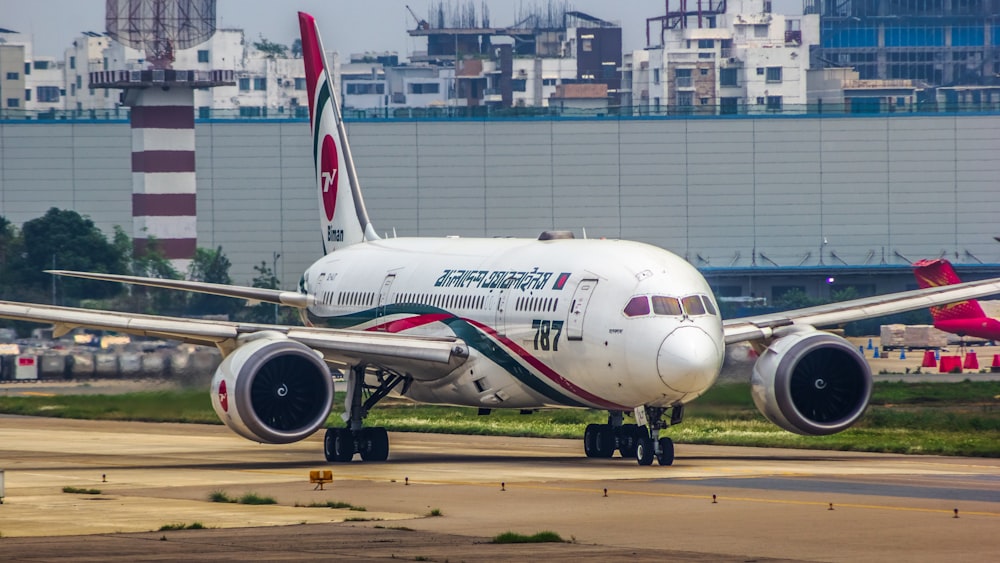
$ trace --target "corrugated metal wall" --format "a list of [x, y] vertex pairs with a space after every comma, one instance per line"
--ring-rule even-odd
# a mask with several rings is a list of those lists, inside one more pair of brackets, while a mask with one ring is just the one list
[[[795, 266], [824, 264], [903, 264], [908, 259], [946, 254], [955, 261], [1000, 263], [997, 186], [1000, 179], [1000, 115], [956, 116], [797, 117], [688, 119], [353, 122], [348, 127], [369, 210], [379, 231], [401, 235], [536, 236], [542, 229], [586, 229], [588, 236], [638, 239], [676, 251], [698, 266]], [[280, 252], [279, 277], [290, 288], [319, 250], [308, 128], [305, 122], [209, 122], [196, 124], [200, 246], [221, 246], [232, 261], [234, 281], [246, 284], [253, 276], [252, 267]], [[91, 217], [108, 234], [116, 223], [131, 232], [130, 130], [127, 123], [6, 123], [0, 124], [0, 213], [18, 224], [38, 216], [51, 206], [75, 209]]]

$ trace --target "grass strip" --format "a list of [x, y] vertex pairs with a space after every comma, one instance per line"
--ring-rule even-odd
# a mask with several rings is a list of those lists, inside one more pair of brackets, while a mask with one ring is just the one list
[[69, 486], [62, 487], [62, 492], [66, 493], [75, 494], [100, 495], [103, 491], [96, 489], [90, 489], [73, 487]]
[[173, 531], [180, 530], [203, 529], [207, 529], [204, 525], [199, 522], [195, 522], [190, 524], [177, 523], [171, 524], [167, 524], [160, 527], [158, 531]]
[[509, 531], [498, 535], [492, 538], [491, 543], [498, 544], [546, 543], [566, 543], [557, 533], [550, 531], [543, 531], [529, 536]]
[[[991, 457], [1000, 457], [1000, 382], [966, 381], [956, 383], [876, 382], [869, 410], [854, 428], [833, 436], [807, 437], [784, 432], [765, 420], [754, 407], [748, 384], [719, 385], [688, 406], [684, 422], [666, 432], [678, 443], [821, 449]], [[477, 409], [414, 404], [407, 401], [388, 399], [374, 409], [365, 424], [400, 431], [580, 439], [587, 424], [607, 422], [606, 411], [579, 409], [553, 409], [524, 416], [513, 410], [496, 410], [489, 416], [478, 416]], [[203, 390], [185, 390], [106, 395], [67, 395], [43, 397], [0, 397], [1, 413], [88, 419], [221, 424], [212, 409], [209, 394]], [[333, 412], [329, 425], [340, 425], [339, 412]], [[343, 395], [339, 393], [335, 404], [342, 404]]]

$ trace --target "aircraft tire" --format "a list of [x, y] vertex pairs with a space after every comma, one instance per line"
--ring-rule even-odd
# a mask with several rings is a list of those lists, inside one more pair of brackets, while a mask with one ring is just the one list
[[370, 427], [361, 430], [360, 441], [361, 446], [360, 451], [362, 460], [367, 461], [386, 461], [389, 451], [389, 442], [387, 432], [384, 427]]
[[640, 436], [637, 441], [636, 450], [636, 458], [640, 466], [647, 466], [652, 464], [654, 456], [653, 441], [647, 436]]
[[332, 428], [327, 428], [324, 437], [324, 454], [326, 461], [331, 462], [336, 461], [334, 446], [336, 429]]
[[347, 462], [351, 461], [355, 452], [353, 435], [349, 429], [343, 428], [330, 429], [333, 431], [333, 448], [332, 446], [333, 458], [331, 461], [338, 462]]
[[640, 428], [634, 424], [624, 424], [618, 430], [618, 442], [619, 448], [622, 458], [632, 458], [636, 457], [636, 452], [638, 441], [641, 436]]
[[596, 424], [588, 424], [585, 429], [583, 441], [585, 454], [587, 458], [597, 457], [595, 446], [597, 431], [600, 425]]
[[594, 434], [594, 449], [595, 457], [604, 458], [612, 458], [616, 447], [615, 436], [615, 429], [610, 425], [604, 425], [597, 425], [598, 429]]
[[669, 466], [673, 464], [674, 460], [674, 445], [672, 439], [668, 437], [664, 437], [659, 440], [661, 453], [656, 457], [660, 466]]

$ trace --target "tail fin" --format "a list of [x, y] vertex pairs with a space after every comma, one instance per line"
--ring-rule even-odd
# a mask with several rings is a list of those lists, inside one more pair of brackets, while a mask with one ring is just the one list
[[367, 213], [361, 193], [338, 101], [338, 93], [334, 91], [332, 78], [315, 20], [311, 15], [299, 11], [299, 18], [312, 130], [314, 162], [319, 201], [324, 254], [346, 246], [378, 239]]
[[[961, 283], [960, 279], [949, 262], [943, 259], [921, 260], [914, 263], [914, 273], [920, 288], [936, 287]], [[977, 300], [968, 300], [939, 307], [932, 307], [931, 311], [934, 322], [958, 319], [979, 318], [987, 317]]]

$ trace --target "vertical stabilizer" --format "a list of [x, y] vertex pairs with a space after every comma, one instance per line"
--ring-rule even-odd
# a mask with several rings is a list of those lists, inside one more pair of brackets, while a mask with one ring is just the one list
[[299, 17], [312, 131], [312, 142], [323, 246], [325, 254], [349, 245], [377, 239], [363, 201], [338, 102], [338, 93], [334, 91], [332, 78], [315, 20], [311, 15], [299, 11]]
[[[914, 273], [920, 288], [936, 287], [961, 283], [960, 279], [949, 262], [943, 259], [921, 260], [914, 263]], [[932, 307], [931, 312], [935, 322], [959, 319], [982, 318], [986, 316], [977, 300], [968, 300], [939, 307]]]

